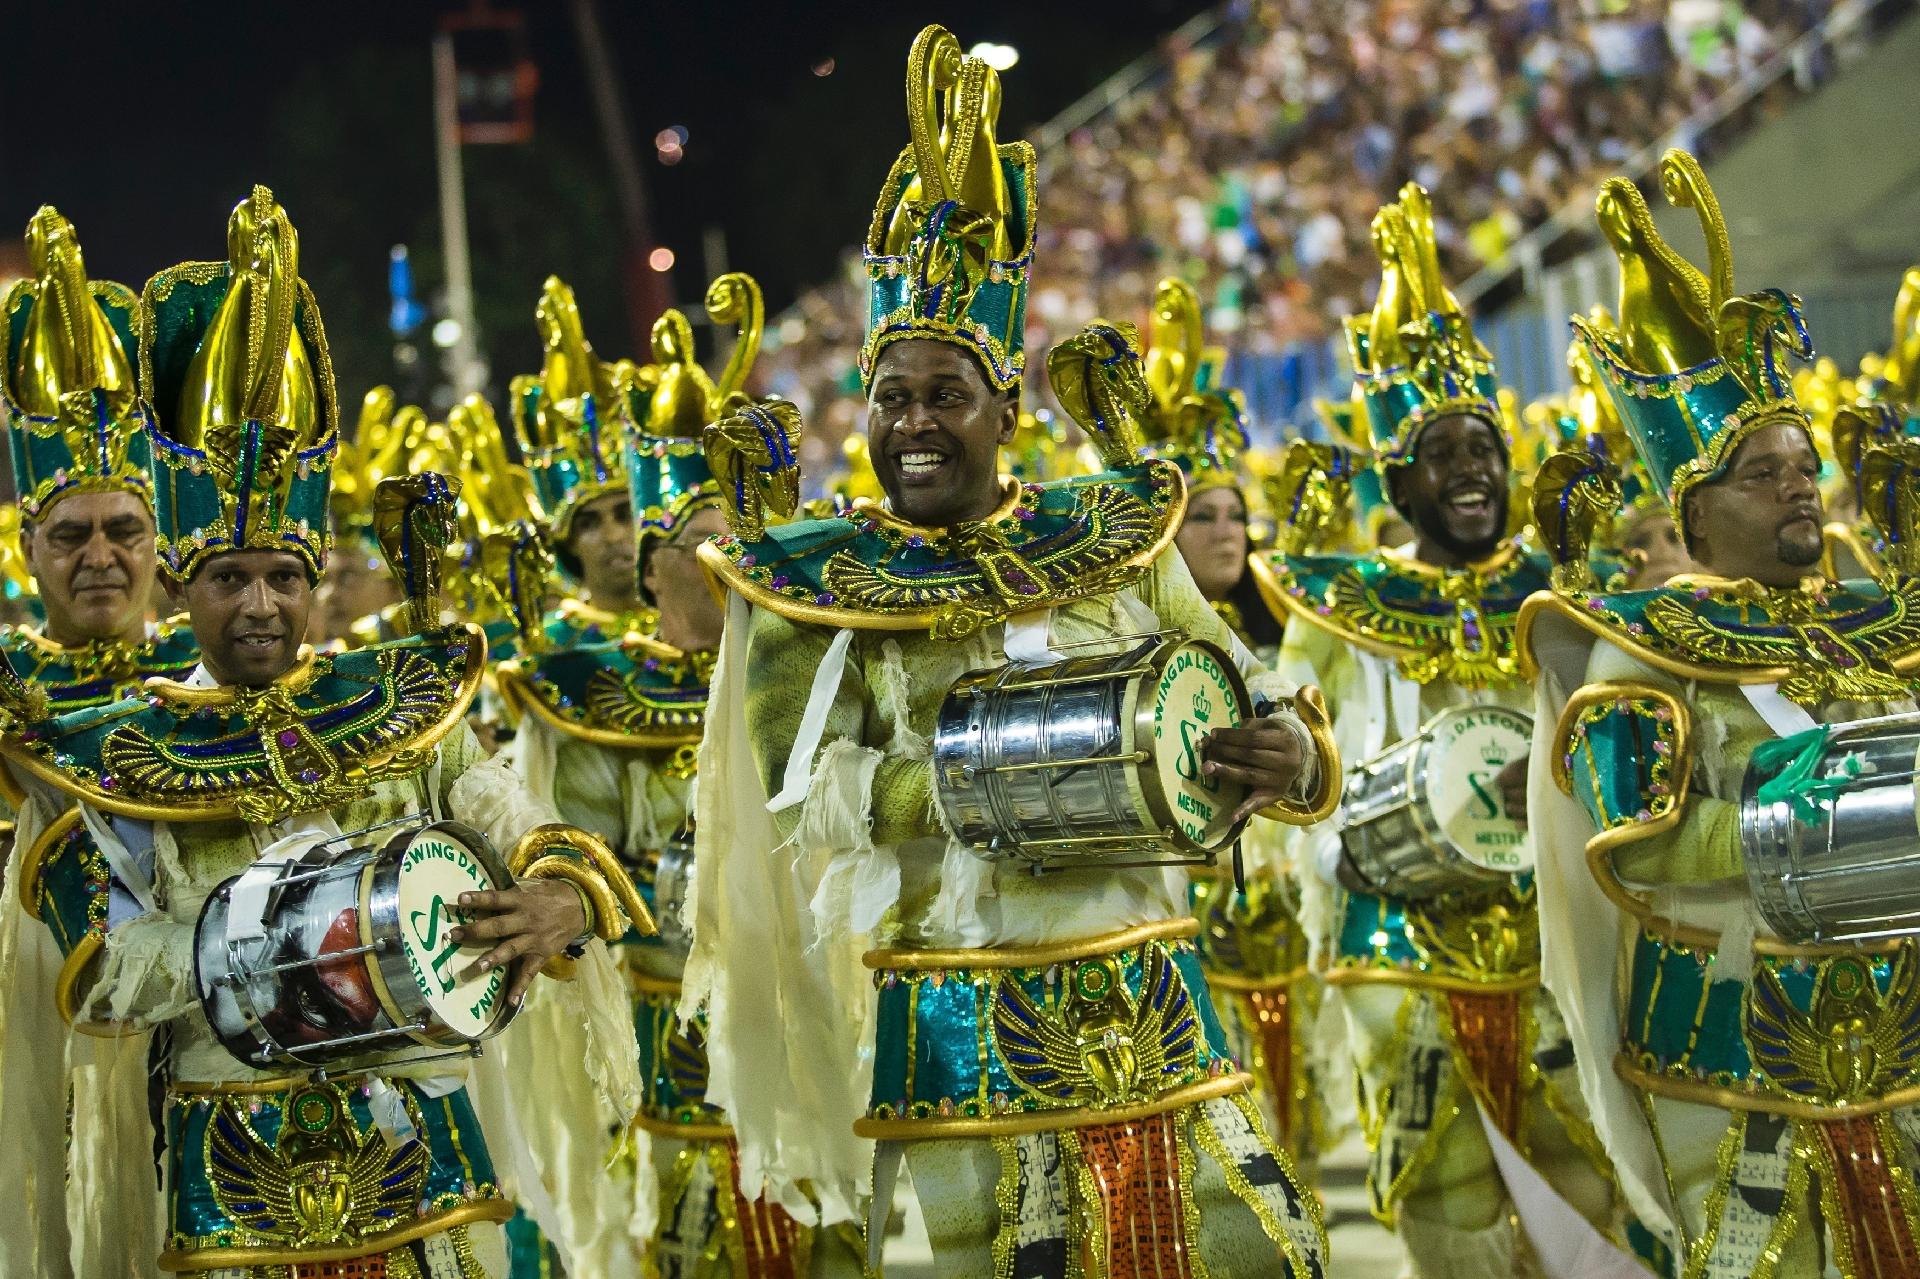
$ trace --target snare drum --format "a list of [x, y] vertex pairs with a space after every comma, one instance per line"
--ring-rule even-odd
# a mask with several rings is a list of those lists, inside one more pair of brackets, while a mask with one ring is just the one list
[[[1920, 816], [1916, 812], [1916, 788], [1920, 786], [1920, 715], [1910, 713], [1834, 725], [1821, 736], [1809, 732], [1802, 752], [1760, 752], [1750, 761], [1743, 784], [1740, 811], [1741, 840], [1750, 889], [1763, 917], [1782, 939], [1799, 943], [1861, 941], [1920, 933]], [[1792, 766], [1808, 779], [1796, 804], [1785, 786], [1767, 786]]]
[[1347, 779], [1342, 844], [1354, 869], [1381, 893], [1407, 899], [1423, 899], [1451, 890], [1493, 887], [1533, 868], [1532, 854], [1523, 825], [1507, 815], [1495, 777], [1511, 761], [1530, 751], [1532, 718], [1503, 707], [1463, 707], [1440, 712], [1415, 734], [1352, 769]]
[[419, 816], [337, 837], [290, 861], [261, 861], [218, 887], [203, 906], [195, 936], [195, 983], [207, 1020], [224, 1047], [248, 1066], [335, 1064], [411, 1047], [460, 1052], [502, 1030], [514, 1011], [505, 1003], [506, 965], [472, 977], [463, 975], [489, 944], [457, 945], [446, 934], [469, 917], [455, 905], [462, 892], [505, 888], [512, 880], [486, 836], [462, 824]]
[[1250, 713], [1248, 690], [1228, 655], [1215, 645], [1174, 635], [1152, 635], [1116, 654], [1074, 657], [1050, 664], [1014, 664], [966, 675], [951, 688], [938, 714], [933, 749], [934, 788], [948, 826], [963, 841], [998, 857], [1016, 857], [1047, 867], [1207, 862], [1240, 833], [1232, 813], [1248, 793], [1242, 785], [1202, 775], [1201, 744], [1209, 730], [1240, 724]]

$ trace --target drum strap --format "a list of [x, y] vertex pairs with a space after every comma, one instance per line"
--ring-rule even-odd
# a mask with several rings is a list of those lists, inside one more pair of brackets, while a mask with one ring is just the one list
[[836, 633], [816, 671], [806, 707], [786, 767], [780, 792], [766, 803], [768, 812], [778, 813], [799, 803], [806, 797], [815, 755], [820, 745], [828, 717], [842, 681], [847, 652], [853, 637], [852, 629], [843, 628]]
[[1060, 660], [1062, 656], [1050, 646], [1050, 634], [1053, 609], [1048, 608], [1025, 611], [1011, 616], [1006, 620], [1003, 647], [1008, 660], [1026, 663], [1052, 663]]
[[1812, 730], [1818, 726], [1810, 713], [1781, 694], [1776, 684], [1742, 685], [1739, 689], [1753, 708], [1777, 736], [1786, 737]]

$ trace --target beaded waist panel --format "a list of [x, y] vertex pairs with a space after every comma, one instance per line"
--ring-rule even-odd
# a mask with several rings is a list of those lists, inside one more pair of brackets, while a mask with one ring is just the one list
[[1076, 1127], [1153, 1114], [1209, 1097], [1242, 1091], [1250, 1082], [1228, 1054], [1192, 937], [1196, 924], [1190, 919], [1144, 925], [1108, 936], [1048, 946], [999, 949], [869, 952], [879, 999], [872, 1105], [855, 1132], [887, 1140], [985, 1136]]
[[1714, 980], [1713, 947], [1689, 945], [1643, 929], [1633, 947], [1619, 1072], [1648, 1091], [1738, 1110], [1756, 1110], [1812, 1119], [1840, 1118], [1920, 1103], [1920, 952], [1912, 941], [1881, 949], [1845, 949], [1813, 954], [1755, 954], [1750, 981]]
[[1374, 981], [1447, 989], [1521, 990], [1539, 984], [1538, 912], [1532, 876], [1520, 876], [1494, 892], [1448, 893], [1417, 901], [1377, 894], [1349, 893], [1342, 912], [1335, 954], [1325, 979], [1333, 985]]
[[1309, 945], [1284, 882], [1265, 876], [1250, 877], [1244, 893], [1237, 890], [1230, 876], [1195, 876], [1190, 889], [1190, 903], [1201, 928], [1194, 941], [1209, 982], [1236, 989], [1284, 985], [1306, 975]]
[[[501, 1196], [484, 1136], [464, 1089], [431, 1098], [413, 1081], [393, 1080], [390, 1093], [365, 1076], [332, 1080], [198, 1085], [171, 1086], [166, 1107], [169, 1244], [158, 1265], [167, 1272], [318, 1263], [378, 1255], [418, 1239], [477, 1221], [506, 1221], [513, 1213], [511, 1202]], [[389, 1131], [376, 1121], [376, 1106]]]
[[633, 1122], [653, 1133], [688, 1140], [711, 1140], [732, 1136], [725, 1112], [705, 1102], [710, 1068], [705, 1037], [706, 1017], [704, 1010], [683, 1028], [678, 1024], [677, 1011], [681, 989], [680, 982], [648, 974], [629, 963], [626, 970], [634, 1005], [634, 1021], [642, 1085], [642, 1100]]

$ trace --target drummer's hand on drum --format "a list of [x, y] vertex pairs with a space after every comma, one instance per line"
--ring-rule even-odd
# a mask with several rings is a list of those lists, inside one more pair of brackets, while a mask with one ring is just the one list
[[1509, 762], [1495, 777], [1495, 781], [1500, 790], [1502, 803], [1505, 813], [1524, 828], [1527, 824], [1528, 814], [1527, 785], [1529, 758], [1524, 754]]
[[1283, 720], [1272, 716], [1247, 720], [1240, 725], [1211, 730], [1203, 747], [1205, 775], [1244, 783], [1251, 792], [1235, 811], [1233, 821], [1238, 822], [1284, 798], [1295, 796], [1305, 765], [1301, 734]]
[[451, 937], [459, 943], [490, 942], [497, 943], [472, 966], [471, 973], [480, 973], [510, 962], [517, 964], [506, 998], [517, 1004], [542, 967], [588, 931], [589, 924], [580, 894], [564, 880], [522, 879], [506, 890], [468, 892], [459, 895], [460, 908], [484, 916], [454, 930]]

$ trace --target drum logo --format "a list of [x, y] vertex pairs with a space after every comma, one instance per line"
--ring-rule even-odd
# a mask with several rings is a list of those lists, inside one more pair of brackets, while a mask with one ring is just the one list
[[479, 1033], [492, 1018], [506, 972], [501, 967], [468, 979], [461, 962], [464, 945], [451, 939], [452, 929], [467, 922], [470, 915], [456, 904], [462, 893], [496, 888], [492, 875], [470, 850], [451, 840], [430, 835], [407, 847], [400, 863], [401, 904], [407, 924], [404, 949], [410, 974], [437, 1014], [458, 1029]]
[[1507, 813], [1496, 778], [1512, 760], [1523, 756], [1529, 745], [1527, 722], [1517, 714], [1494, 707], [1453, 716], [1443, 729], [1428, 776], [1430, 803], [1442, 829], [1464, 857], [1487, 870], [1515, 873], [1530, 869], [1524, 828]]
[[1155, 687], [1153, 731], [1156, 743], [1166, 743], [1173, 735], [1169, 729], [1177, 725], [1177, 739], [1162, 757], [1168, 792], [1187, 836], [1201, 842], [1218, 820], [1220, 781], [1203, 773], [1205, 739], [1217, 721], [1230, 726], [1239, 721], [1233, 689], [1213, 653], [1192, 646], [1179, 651], [1166, 666]]

